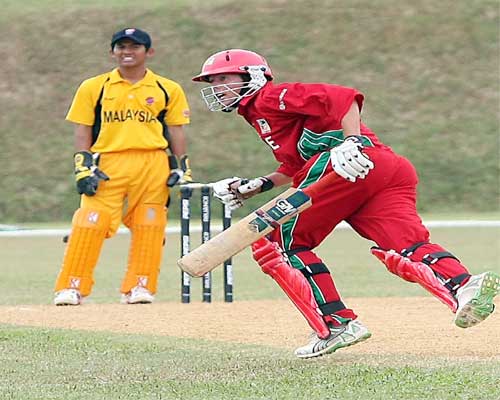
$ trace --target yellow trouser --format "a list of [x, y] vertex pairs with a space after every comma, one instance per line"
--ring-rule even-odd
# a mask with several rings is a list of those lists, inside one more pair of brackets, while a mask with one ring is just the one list
[[[98, 259], [104, 238], [113, 236], [122, 222], [131, 229], [132, 237], [129, 254], [128, 269], [121, 290], [124, 294], [137, 285], [142, 285], [155, 294], [160, 267], [164, 232], [167, 219], [165, 205], [170, 194], [165, 182], [170, 172], [166, 152], [162, 150], [130, 150], [122, 152], [101, 154], [99, 168], [109, 176], [110, 181], [101, 181], [96, 195], [91, 197], [82, 195], [80, 206], [73, 219], [72, 230], [60, 272], [56, 284], [56, 291], [66, 288], [78, 288], [84, 297], [91, 292], [93, 281], [93, 271]], [[85, 219], [91, 214], [96, 212], [105, 215], [95, 229], [85, 229]], [[82, 248], [82, 239], [85, 244]]]

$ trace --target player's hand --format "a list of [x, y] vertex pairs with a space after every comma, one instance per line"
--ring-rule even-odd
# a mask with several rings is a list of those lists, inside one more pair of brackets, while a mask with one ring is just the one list
[[265, 177], [260, 177], [249, 180], [246, 180], [246, 182], [243, 180], [237, 188], [237, 191], [242, 199], [247, 199], [255, 195], [269, 190], [273, 188], [274, 184], [269, 178]]
[[370, 170], [374, 168], [374, 164], [367, 155], [362, 152], [363, 146], [361, 138], [358, 136], [348, 136], [343, 143], [331, 149], [331, 161], [333, 169], [337, 174], [350, 181], [355, 182], [357, 178], [363, 179], [366, 177]]
[[169, 164], [171, 172], [167, 180], [167, 186], [172, 187], [177, 184], [181, 184], [191, 183], [193, 180], [192, 176], [192, 172], [188, 156], [186, 155], [181, 156], [179, 159], [174, 155], [169, 155]]
[[77, 190], [79, 194], [83, 194], [89, 196], [93, 196], [97, 193], [98, 185], [100, 180], [109, 180], [109, 177], [97, 167], [99, 162], [99, 153], [92, 153], [88, 151], [79, 151], [74, 154], [74, 170]]
[[229, 178], [214, 183], [213, 187], [214, 196], [219, 199], [222, 203], [227, 204], [231, 210], [237, 209], [243, 205], [243, 201], [257, 194], [271, 189], [274, 187], [274, 183], [267, 177], [260, 177], [249, 180], [244, 178], [235, 177]]
[[242, 206], [243, 202], [241, 195], [237, 190], [239, 186], [243, 183], [249, 181], [238, 177], [231, 177], [233, 178], [228, 178], [215, 182], [212, 187], [214, 197], [215, 197], [224, 204], [228, 206], [230, 210], [234, 210]]

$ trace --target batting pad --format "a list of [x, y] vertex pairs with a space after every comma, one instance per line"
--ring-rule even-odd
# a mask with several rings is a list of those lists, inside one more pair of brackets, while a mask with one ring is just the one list
[[131, 222], [129, 226], [132, 235], [131, 239], [127, 271], [121, 289], [121, 293], [128, 293], [134, 286], [142, 286], [148, 289], [152, 294], [156, 293], [158, 279], [163, 248], [164, 233], [167, 221], [167, 212], [165, 207], [160, 205], [152, 205], [146, 204], [138, 206], [134, 211]]
[[85, 208], [79, 208], [74, 214], [72, 222], [72, 229], [64, 256], [62, 266], [56, 282], [55, 291], [59, 291], [63, 289], [78, 289], [83, 297], [90, 294], [93, 284], [93, 272], [98, 260], [104, 240], [110, 226], [111, 220], [111, 216], [107, 212]]

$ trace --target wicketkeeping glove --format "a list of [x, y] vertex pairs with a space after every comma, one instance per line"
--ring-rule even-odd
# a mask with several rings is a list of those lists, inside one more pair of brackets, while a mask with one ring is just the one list
[[348, 136], [343, 143], [331, 149], [331, 161], [333, 169], [337, 174], [350, 181], [355, 182], [357, 178], [364, 179], [370, 170], [374, 168], [374, 164], [362, 150], [364, 146], [360, 136]]
[[99, 162], [99, 153], [92, 153], [88, 151], [79, 151], [74, 154], [74, 170], [77, 190], [79, 194], [83, 194], [89, 196], [93, 196], [96, 194], [98, 186], [100, 180], [109, 180], [108, 176], [100, 170], [99, 170], [97, 166]]
[[169, 155], [169, 164], [171, 172], [167, 180], [167, 186], [172, 187], [178, 184], [184, 184], [189, 183], [193, 181], [192, 175], [192, 171], [190, 167], [189, 159], [187, 155], [182, 155], [179, 159], [174, 155]]

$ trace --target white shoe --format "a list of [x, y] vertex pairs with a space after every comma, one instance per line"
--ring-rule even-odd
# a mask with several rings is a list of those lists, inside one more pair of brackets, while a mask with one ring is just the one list
[[493, 272], [486, 272], [482, 274], [471, 276], [468, 282], [457, 290], [456, 297], [458, 302], [458, 306], [455, 319], [455, 323], [458, 327], [465, 328], [471, 327], [481, 322], [494, 312], [495, 306], [493, 302], [494, 297], [500, 293], [500, 276]]
[[154, 297], [151, 292], [147, 289], [141, 286], [135, 286], [130, 292], [126, 294], [122, 294], [121, 301], [122, 304], [148, 304], [154, 302]]
[[353, 320], [345, 324], [335, 327], [330, 327], [331, 335], [326, 339], [320, 339], [314, 332], [311, 337], [310, 342], [304, 346], [300, 347], [295, 350], [295, 355], [300, 358], [311, 358], [334, 352], [339, 349], [350, 346], [365, 340], [372, 336], [371, 334], [365, 326], [358, 320]]
[[60, 291], [55, 293], [54, 304], [57, 306], [72, 305], [74, 306], [82, 304], [82, 297], [79, 291], [75, 289], [64, 289]]

